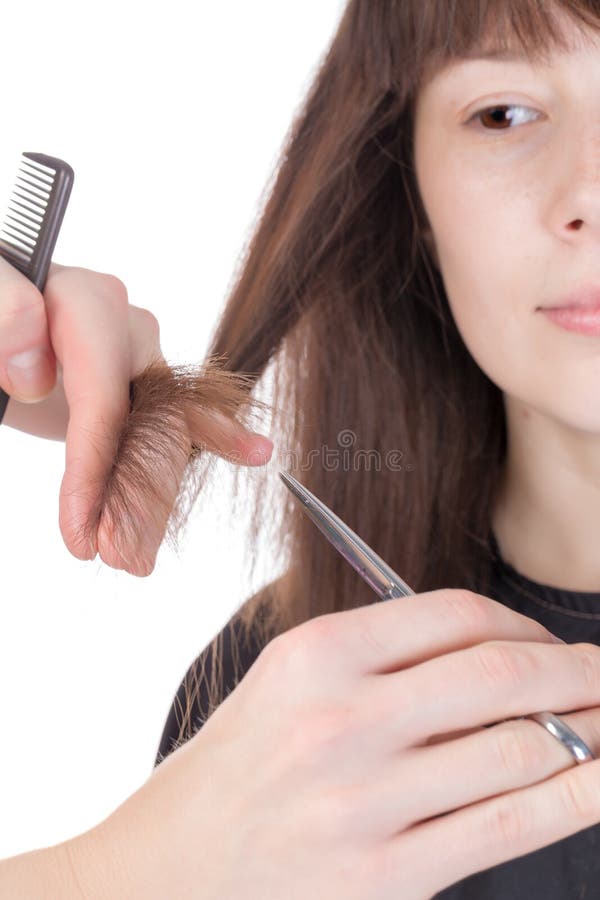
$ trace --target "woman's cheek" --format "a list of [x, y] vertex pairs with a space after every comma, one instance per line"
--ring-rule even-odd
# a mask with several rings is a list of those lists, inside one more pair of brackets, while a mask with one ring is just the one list
[[522, 354], [519, 349], [523, 336], [522, 329], [515, 331], [512, 317], [503, 312], [500, 303], [462, 296], [460, 302], [454, 302], [449, 295], [449, 303], [456, 326], [469, 353], [485, 374], [502, 389], [508, 389], [509, 383], [525, 373], [520, 373], [521, 365], [529, 354]]

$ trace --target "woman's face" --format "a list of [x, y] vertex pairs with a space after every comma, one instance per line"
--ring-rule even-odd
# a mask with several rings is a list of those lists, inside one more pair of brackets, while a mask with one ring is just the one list
[[[562, 330], [537, 308], [560, 304], [572, 290], [590, 284], [600, 289], [600, 36], [593, 35], [594, 48], [585, 45], [572, 25], [565, 21], [564, 30], [577, 47], [565, 54], [552, 53], [551, 65], [530, 65], [525, 59], [468, 59], [445, 68], [421, 88], [415, 111], [414, 149], [417, 181], [429, 222], [437, 260], [455, 321], [464, 341], [480, 368], [506, 393], [573, 428], [600, 434], [600, 338]], [[487, 107], [509, 107], [486, 112], [477, 119], [475, 113]]]

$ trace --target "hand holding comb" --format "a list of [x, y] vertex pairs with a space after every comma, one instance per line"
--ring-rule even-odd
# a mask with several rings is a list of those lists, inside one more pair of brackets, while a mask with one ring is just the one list
[[[74, 179], [73, 168], [62, 160], [42, 153], [26, 152], [22, 154], [21, 168], [16, 179], [13, 196], [0, 231], [0, 255], [21, 272], [43, 293], [52, 256], [69, 199]], [[9, 399], [9, 395], [0, 388], [0, 420], [1, 424]]]

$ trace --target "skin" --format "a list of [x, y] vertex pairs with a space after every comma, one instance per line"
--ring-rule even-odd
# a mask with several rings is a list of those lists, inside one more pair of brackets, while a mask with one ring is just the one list
[[[441, 590], [314, 618], [274, 639], [197, 735], [163, 762], [131, 797], [97, 827], [61, 845], [0, 862], [0, 895], [22, 898], [48, 896], [71, 898], [141, 897], [156, 900], [172, 895], [211, 898], [310, 896], [420, 900], [473, 873], [544, 847], [599, 822], [598, 764], [575, 765], [567, 750], [530, 721], [506, 718], [552, 707], [599, 754], [598, 657], [595, 645], [553, 646], [543, 626], [485, 597], [457, 590]], [[586, 125], [580, 144], [564, 142], [570, 168], [554, 146], [546, 151], [547, 179], [542, 185], [534, 150], [461, 143], [457, 133], [446, 144], [447, 164], [441, 174], [422, 152], [419, 160], [439, 253], [457, 321], [474, 355], [505, 390], [508, 406], [528, 412], [511, 420], [511, 437], [525, 434], [523, 456], [536, 438], [547, 438], [555, 461], [580, 450], [570, 466], [583, 484], [593, 472], [595, 414], [592, 388], [567, 403], [566, 389], [587, 386], [581, 370], [593, 372], [593, 352], [580, 340], [578, 366], [569, 366], [572, 346], [560, 344], [527, 307], [564, 272], [573, 272], [594, 249], [593, 208], [583, 184], [590, 143]], [[454, 216], [460, 200], [478, 225], [507, 229], [502, 250], [527, 255], [528, 266], [504, 270], [467, 216]], [[482, 178], [486, 169], [495, 186], [517, 188], [493, 220], [486, 208]], [[555, 501], [568, 492], [569, 478], [559, 472], [551, 481]], [[584, 228], [575, 234], [569, 227], [569, 216], [581, 215]], [[548, 363], [542, 377], [534, 355], [543, 353]], [[508, 241], [510, 225], [529, 242]], [[523, 273], [524, 284], [506, 284], [512, 273]], [[489, 718], [502, 720], [491, 729], [477, 727]], [[501, 301], [510, 314], [501, 318], [496, 307]], [[428, 133], [419, 150], [432, 149]], [[515, 691], [515, 674], [521, 676], [522, 689]], [[572, 379], [564, 389], [559, 376]]]
[[[563, 16], [558, 16], [570, 41], [569, 51], [552, 51], [549, 65], [526, 61], [471, 60], [448, 64], [423, 84], [416, 102], [414, 144], [416, 175], [430, 227], [427, 238], [443, 278], [452, 312], [464, 342], [478, 365], [503, 392], [508, 438], [507, 463], [498, 487], [492, 522], [503, 557], [519, 571], [535, 581], [570, 590], [600, 591], [600, 555], [597, 550], [600, 506], [600, 338], [568, 332], [558, 327], [536, 308], [559, 304], [571, 291], [584, 284], [600, 284], [600, 35], [577, 28]], [[486, 113], [468, 123], [474, 113], [490, 107], [511, 104], [503, 115]], [[438, 148], [445, 148], [441, 166]]]
[[[152, 572], [164, 533], [155, 533], [150, 514], [141, 529], [143, 541], [138, 560], [126, 561], [119, 553], [109, 526], [102, 518], [89, 546], [82, 538], [82, 526], [113, 465], [113, 444], [129, 411], [129, 383], [154, 359], [162, 356], [158, 321], [149, 310], [129, 303], [125, 285], [115, 275], [51, 263], [43, 295], [24, 275], [0, 256], [0, 385], [10, 396], [2, 424], [41, 437], [65, 442], [65, 471], [59, 494], [59, 524], [66, 547], [78, 559], [92, 559], [99, 555], [105, 564], [143, 578]], [[268, 439], [215, 412], [216, 427], [207, 422], [204, 433], [190, 434], [190, 440], [209, 443], [222, 458], [241, 465], [261, 465], [271, 456], [272, 444]], [[44, 364], [37, 367], [26, 397], [12, 380], [8, 361], [16, 354], [38, 347], [47, 352]], [[174, 501], [180, 484], [171, 480], [168, 488]]]

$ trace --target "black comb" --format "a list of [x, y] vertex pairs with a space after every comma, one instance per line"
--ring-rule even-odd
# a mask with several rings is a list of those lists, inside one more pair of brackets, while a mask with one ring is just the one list
[[[16, 180], [13, 196], [0, 231], [0, 255], [20, 271], [43, 292], [52, 256], [69, 199], [74, 179], [73, 169], [63, 160], [40, 153], [26, 152], [22, 154], [21, 167]], [[0, 420], [1, 424], [9, 399], [9, 395], [0, 388]]]

